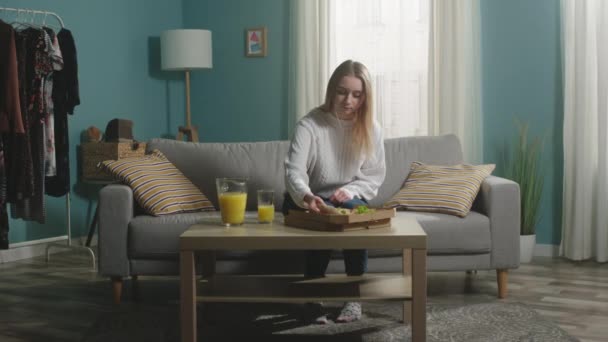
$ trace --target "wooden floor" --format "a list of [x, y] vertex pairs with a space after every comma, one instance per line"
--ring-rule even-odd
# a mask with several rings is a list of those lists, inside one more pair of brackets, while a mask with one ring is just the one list
[[[86, 255], [71, 252], [54, 255], [48, 265], [42, 257], [0, 265], [0, 342], [25, 341], [79, 341], [99, 313], [112, 313], [122, 309], [112, 304], [110, 280], [100, 277], [90, 269], [90, 261]], [[591, 262], [573, 262], [561, 259], [537, 258], [533, 262], [509, 273], [509, 292], [506, 301], [526, 304], [582, 341], [608, 341], [608, 265]], [[429, 303], [478, 303], [499, 301], [496, 296], [496, 273], [492, 271], [480, 271], [473, 274], [462, 272], [429, 272], [428, 291]], [[163, 304], [169, 302], [176, 304], [179, 298], [179, 288], [177, 278], [167, 277], [141, 277], [139, 290], [141, 301]], [[130, 301], [129, 283], [125, 282], [124, 305], [137, 305]]]

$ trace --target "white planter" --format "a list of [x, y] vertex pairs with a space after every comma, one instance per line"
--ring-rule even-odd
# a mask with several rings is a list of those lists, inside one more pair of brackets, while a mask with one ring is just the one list
[[536, 234], [530, 235], [520, 235], [520, 263], [530, 263], [532, 259], [536, 242]]

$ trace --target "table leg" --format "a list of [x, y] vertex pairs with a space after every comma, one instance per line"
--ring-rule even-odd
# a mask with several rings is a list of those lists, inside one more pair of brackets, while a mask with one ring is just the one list
[[[402, 272], [404, 276], [412, 276], [412, 260], [411, 256], [412, 250], [410, 249], [404, 249], [402, 256], [403, 259], [402, 264]], [[411, 323], [411, 300], [405, 300], [403, 303], [403, 324], [407, 324]]]
[[181, 322], [181, 328], [182, 342], [196, 342], [197, 338], [196, 309], [196, 280], [194, 256], [193, 251], [180, 251], [180, 290]]
[[426, 339], [426, 311], [427, 289], [426, 266], [426, 249], [412, 249], [412, 332], [412, 342], [424, 342]]

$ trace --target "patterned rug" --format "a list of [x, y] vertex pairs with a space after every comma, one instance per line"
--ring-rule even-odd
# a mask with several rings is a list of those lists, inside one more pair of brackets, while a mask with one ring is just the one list
[[[198, 332], [200, 341], [241, 341], [253, 339], [267, 341], [411, 341], [410, 327], [399, 322], [402, 306], [398, 303], [363, 303], [364, 318], [358, 322], [339, 324], [331, 322], [326, 325], [308, 324], [302, 317], [303, 307], [299, 305], [267, 304], [225, 304], [214, 303], [207, 306], [203, 313], [199, 310]], [[546, 342], [578, 341], [554, 324], [541, 317], [533, 310], [522, 304], [494, 303], [455, 305], [430, 304], [427, 308], [427, 341], [473, 342], [480, 341], [525, 341]], [[89, 328], [83, 341], [179, 341], [179, 309], [177, 303], [170, 306], [142, 306], [134, 304], [121, 306], [119, 312], [105, 313]], [[340, 308], [337, 304], [329, 304], [328, 312], [335, 317]]]

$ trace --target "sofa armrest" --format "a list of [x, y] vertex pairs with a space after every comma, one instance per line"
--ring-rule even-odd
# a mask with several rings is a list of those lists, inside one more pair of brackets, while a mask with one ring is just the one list
[[111, 184], [101, 189], [99, 194], [98, 223], [99, 273], [105, 276], [120, 277], [129, 276], [130, 272], [128, 253], [128, 226], [134, 214], [133, 192], [131, 188], [125, 185]]
[[507, 179], [494, 176], [489, 176], [483, 181], [473, 209], [489, 217], [490, 223], [492, 246], [491, 259], [492, 267], [498, 269], [505, 269], [518, 268], [520, 261], [519, 245], [520, 241], [520, 189], [517, 183]]

